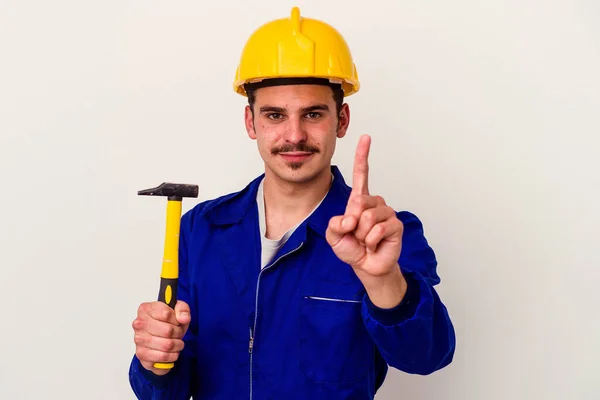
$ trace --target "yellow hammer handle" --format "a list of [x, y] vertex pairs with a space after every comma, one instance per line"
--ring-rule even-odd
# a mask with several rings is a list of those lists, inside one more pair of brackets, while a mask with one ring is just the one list
[[[160, 285], [158, 300], [174, 308], [177, 301], [178, 277], [179, 267], [178, 263], [179, 249], [180, 224], [182, 208], [182, 202], [179, 200], [168, 200], [167, 204], [166, 229]], [[174, 367], [174, 363], [155, 363], [154, 367], [160, 369], [170, 369]]]

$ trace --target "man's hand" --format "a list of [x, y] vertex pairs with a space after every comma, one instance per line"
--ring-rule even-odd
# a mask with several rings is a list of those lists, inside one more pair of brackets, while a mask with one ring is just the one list
[[182, 339], [187, 331], [191, 319], [190, 308], [184, 301], [178, 301], [174, 310], [164, 303], [157, 301], [156, 302], [144, 303], [139, 306], [137, 318], [132, 323], [134, 331], [134, 341], [136, 345], [136, 354], [144, 368], [158, 375], [164, 375], [170, 371], [169, 369], [158, 369], [153, 366], [155, 362], [164, 363], [174, 362], [178, 359], [180, 351], [185, 347]]
[[403, 223], [397, 218], [395, 210], [388, 206], [382, 197], [370, 195], [368, 187], [368, 158], [371, 139], [367, 134], [360, 138], [355, 155], [352, 191], [344, 215], [332, 217], [325, 236], [338, 258], [351, 266], [365, 287], [372, 302], [382, 308], [391, 308], [400, 303], [406, 291], [406, 282], [397, 263], [401, 252], [403, 229]]

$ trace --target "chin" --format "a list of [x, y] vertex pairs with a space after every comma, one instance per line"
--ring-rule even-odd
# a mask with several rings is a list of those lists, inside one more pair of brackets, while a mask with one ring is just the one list
[[273, 169], [273, 172], [281, 179], [288, 182], [301, 183], [309, 181], [317, 177], [319, 173], [319, 169], [316, 169], [312, 166], [306, 163], [297, 162], [299, 163], [286, 163], [282, 165], [277, 166], [278, 168]]
[[290, 169], [294, 171], [300, 171], [301, 169], [305, 164], [300, 162], [292, 162], [287, 164]]

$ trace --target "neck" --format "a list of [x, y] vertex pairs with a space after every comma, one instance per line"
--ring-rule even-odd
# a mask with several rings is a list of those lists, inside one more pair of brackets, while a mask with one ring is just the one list
[[327, 193], [331, 184], [331, 174], [330, 169], [326, 169], [321, 173], [310, 181], [298, 183], [284, 181], [267, 169], [265, 175], [263, 186], [266, 218], [266, 234], [267, 238], [274, 239], [281, 237], [284, 233], [308, 216]]

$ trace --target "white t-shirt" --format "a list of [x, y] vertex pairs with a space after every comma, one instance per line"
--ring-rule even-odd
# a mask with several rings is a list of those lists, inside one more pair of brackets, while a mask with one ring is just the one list
[[[266, 238], [266, 226], [264, 196], [263, 185], [264, 179], [260, 182], [257, 194], [257, 199], [261, 240], [261, 269], [268, 265], [276, 254], [283, 246], [297, 228], [308, 216], [286, 232], [278, 239], [270, 239]], [[315, 211], [322, 202], [326, 196], [324, 196], [314, 209], [310, 212], [309, 216]], [[332, 182], [333, 180], [333, 174], [332, 176]]]

